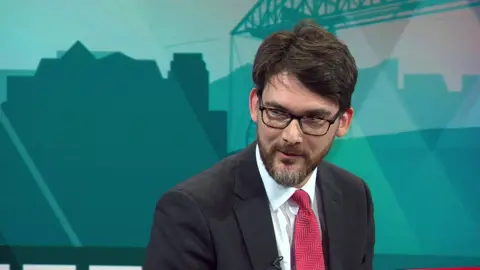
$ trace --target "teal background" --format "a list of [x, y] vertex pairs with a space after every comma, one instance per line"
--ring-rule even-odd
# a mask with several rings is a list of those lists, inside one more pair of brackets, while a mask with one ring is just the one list
[[182, 1], [124, 0], [44, 1], [0, 1], [0, 261], [19, 268], [22, 263], [74, 263], [81, 269], [90, 263], [141, 265], [156, 201], [170, 187], [207, 168], [222, 158], [241, 149], [254, 139], [255, 129], [248, 112], [248, 93], [252, 87], [251, 72], [255, 50], [266, 35], [278, 29], [290, 29], [300, 18], [313, 17], [348, 44], [360, 68], [359, 80], [353, 99], [356, 114], [349, 134], [336, 142], [327, 159], [365, 178], [370, 187], [375, 201], [377, 236], [375, 269], [480, 265], [480, 166], [480, 23], [480, 1], [376, 1], [334, 1], [325, 8], [326, 1], [300, 1], [266, 0]]

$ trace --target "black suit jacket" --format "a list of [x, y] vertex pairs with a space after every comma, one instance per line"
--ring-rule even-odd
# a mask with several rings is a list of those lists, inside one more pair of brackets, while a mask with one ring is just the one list
[[[153, 226], [146, 253], [145, 270], [208, 270], [212, 269], [231, 270], [255, 270], [276, 269], [273, 263], [278, 256], [275, 236], [269, 206], [269, 202], [257, 166], [255, 156], [255, 145], [253, 144], [239, 153], [226, 158], [207, 170], [183, 182], [164, 194], [158, 202], [155, 212]], [[367, 185], [359, 178], [350, 173], [327, 162], [322, 162], [318, 169], [317, 188], [320, 193], [319, 206], [321, 210], [325, 258], [327, 270], [371, 270], [375, 237], [372, 199]]]

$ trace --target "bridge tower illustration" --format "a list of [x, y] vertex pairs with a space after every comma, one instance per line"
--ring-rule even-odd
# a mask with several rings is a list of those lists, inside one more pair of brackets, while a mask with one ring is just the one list
[[[314, 20], [331, 32], [335, 34], [339, 31], [346, 29], [390, 22], [420, 16], [440, 13], [480, 6], [480, 0], [461, 1], [457, 0], [259, 0], [230, 32], [230, 74], [234, 70], [237, 47], [236, 42], [236, 37], [244, 37], [262, 40], [273, 32], [281, 30], [291, 30], [298, 21], [309, 18]], [[246, 132], [246, 140], [251, 140], [251, 131], [253, 122]], [[233, 106], [232, 93], [230, 93], [229, 107], [230, 111]], [[231, 76], [229, 90], [232, 91], [233, 80]]]

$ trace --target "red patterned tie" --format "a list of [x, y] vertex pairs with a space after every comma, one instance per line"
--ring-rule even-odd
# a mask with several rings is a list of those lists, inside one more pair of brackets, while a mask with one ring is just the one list
[[324, 270], [325, 268], [322, 243], [321, 238], [321, 234], [318, 222], [311, 206], [311, 202], [308, 194], [302, 190], [297, 190], [291, 198], [298, 204], [299, 210], [295, 220], [294, 239], [295, 269], [300, 270]]

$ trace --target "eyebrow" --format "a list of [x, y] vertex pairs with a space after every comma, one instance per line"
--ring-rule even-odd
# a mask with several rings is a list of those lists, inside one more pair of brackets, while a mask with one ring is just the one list
[[[323, 108], [319, 108], [319, 109], [306, 110], [302, 115], [311, 116], [324, 117], [328, 117], [333, 115], [333, 113], [332, 112], [328, 110]], [[290, 112], [290, 110], [278, 103], [274, 101], [263, 101], [263, 104], [268, 107], [273, 107], [273, 108], [288, 112]]]

